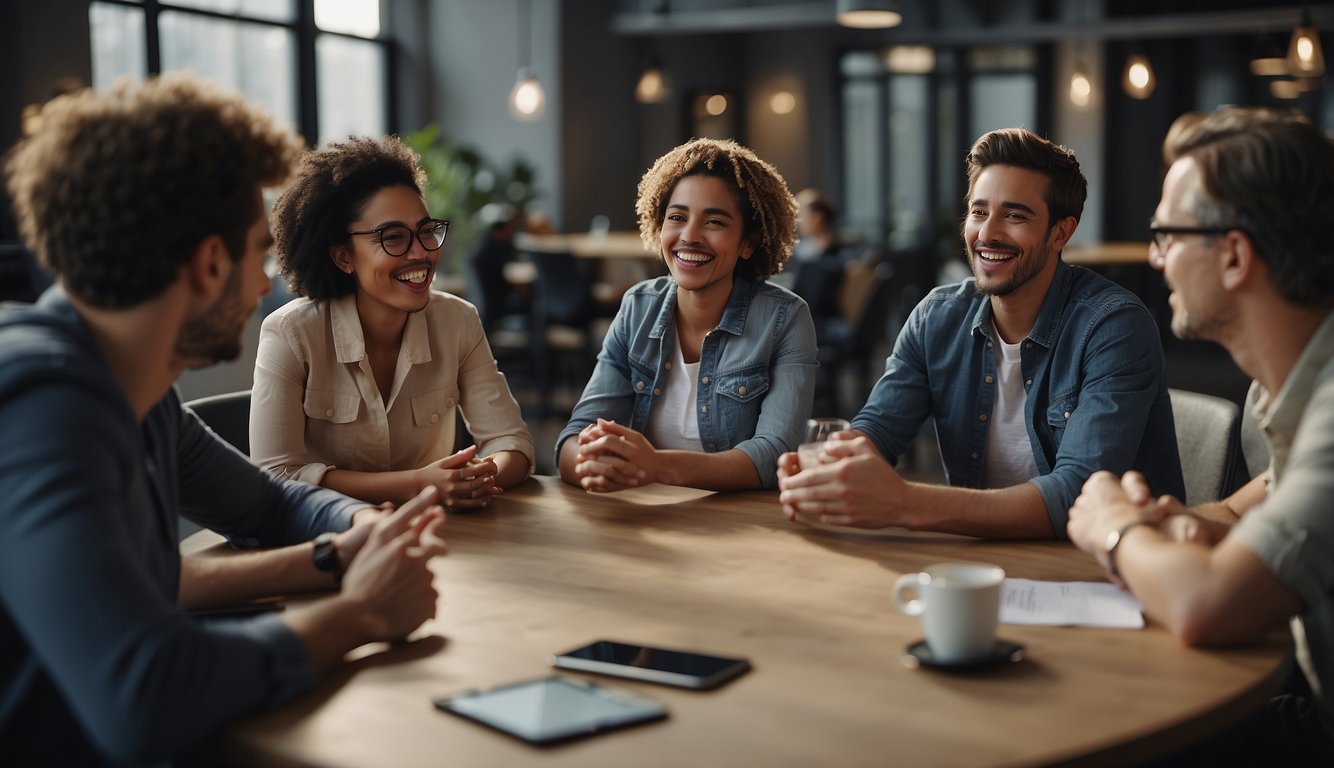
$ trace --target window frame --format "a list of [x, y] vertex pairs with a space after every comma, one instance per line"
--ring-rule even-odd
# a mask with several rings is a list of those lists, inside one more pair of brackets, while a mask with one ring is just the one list
[[294, 19], [287, 21], [204, 9], [155, 0], [93, 0], [89, 5], [99, 4], [141, 10], [144, 14], [145, 62], [148, 76], [162, 74], [161, 39], [159, 25], [162, 12], [186, 14], [214, 20], [288, 29], [295, 39], [296, 60], [294, 66], [297, 97], [297, 130], [312, 146], [321, 139], [319, 120], [317, 38], [326, 35], [379, 46], [384, 62], [384, 81], [380, 87], [386, 133], [398, 134], [398, 105], [393, 83], [397, 82], [396, 42], [385, 34], [383, 24], [379, 35], [371, 37], [320, 29], [315, 22], [314, 0], [294, 0]]

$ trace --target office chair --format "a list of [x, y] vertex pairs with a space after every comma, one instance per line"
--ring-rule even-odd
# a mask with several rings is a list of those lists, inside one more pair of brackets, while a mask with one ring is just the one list
[[244, 390], [200, 398], [186, 402], [185, 406], [195, 412], [218, 436], [245, 454], [249, 456], [249, 438], [250, 390]]
[[1178, 389], [1169, 389], [1186, 492], [1185, 503], [1189, 506], [1221, 499], [1234, 490], [1234, 474], [1240, 452], [1241, 412], [1236, 403], [1219, 397]]

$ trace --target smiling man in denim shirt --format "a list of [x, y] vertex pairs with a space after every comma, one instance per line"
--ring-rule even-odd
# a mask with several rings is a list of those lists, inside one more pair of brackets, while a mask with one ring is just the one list
[[[831, 463], [802, 472], [792, 453], [779, 458], [781, 502], [790, 520], [799, 508], [825, 523], [870, 528], [898, 526], [987, 537], [1028, 538], [1064, 535], [1067, 511], [1087, 478], [1097, 469], [1136, 470], [1146, 475], [1154, 493], [1181, 493], [1183, 484], [1158, 330], [1148, 310], [1135, 295], [1088, 270], [1064, 264], [1059, 255], [1076, 230], [1088, 187], [1073, 152], [1022, 129], [1003, 129], [981, 136], [968, 155], [969, 189], [962, 235], [973, 276], [958, 284], [937, 288], [915, 308], [898, 338], [884, 373], [851, 427], [828, 446]], [[949, 488], [905, 481], [892, 467], [930, 416], [934, 419]]]

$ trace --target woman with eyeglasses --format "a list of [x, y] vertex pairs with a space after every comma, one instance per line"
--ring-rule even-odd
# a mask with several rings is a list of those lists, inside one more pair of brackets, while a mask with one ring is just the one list
[[[252, 392], [250, 443], [254, 463], [276, 474], [318, 484], [367, 501], [402, 503], [428, 486], [438, 487], [442, 504], [453, 509], [475, 509], [530, 475], [534, 443], [487, 343], [476, 309], [465, 300], [430, 289], [449, 222], [431, 217], [422, 198], [426, 180], [416, 155], [393, 136], [379, 139], [355, 138], [304, 154], [292, 182], [276, 202], [271, 217], [277, 263], [296, 298], [267, 317], [262, 324]], [[457, 410], [477, 443], [454, 453]]]

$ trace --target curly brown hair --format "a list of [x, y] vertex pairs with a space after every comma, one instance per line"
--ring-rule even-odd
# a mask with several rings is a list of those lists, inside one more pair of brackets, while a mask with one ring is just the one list
[[7, 179], [21, 233], [42, 264], [60, 280], [71, 295], [99, 308], [131, 307], [162, 294], [198, 244], [207, 236], [219, 234], [233, 261], [244, 257], [246, 232], [263, 212], [259, 188], [282, 183], [302, 146], [299, 140], [258, 107], [185, 74], [155, 76], [139, 85], [123, 80], [104, 93], [88, 89], [52, 100], [42, 110], [42, 128], [12, 149], [6, 160]]
[[330, 255], [331, 246], [349, 243], [348, 230], [374, 195], [384, 188], [401, 185], [413, 188], [420, 194], [426, 189], [427, 179], [416, 153], [402, 143], [396, 135], [378, 138], [356, 137], [305, 153], [301, 158], [291, 183], [275, 203], [271, 217], [277, 263], [293, 294], [321, 301], [353, 293], [356, 288], [355, 278], [337, 268]]
[[743, 237], [756, 248], [750, 259], [737, 261], [736, 273], [739, 277], [760, 280], [780, 272], [790, 257], [797, 238], [796, 217], [798, 206], [785, 181], [773, 166], [757, 157], [753, 151], [732, 141], [697, 138], [675, 148], [657, 160], [639, 182], [636, 208], [641, 236], [646, 248], [654, 252], [662, 250], [658, 241], [670, 196], [678, 181], [688, 176], [701, 175], [719, 178], [729, 183], [733, 189], [744, 223]]

